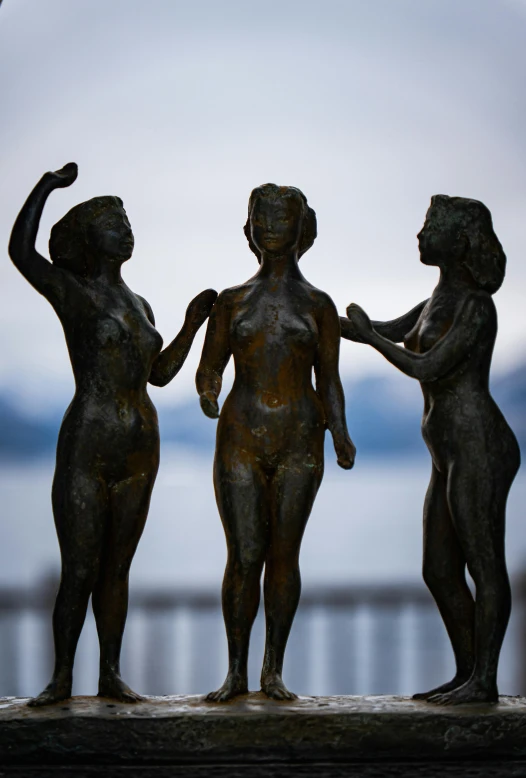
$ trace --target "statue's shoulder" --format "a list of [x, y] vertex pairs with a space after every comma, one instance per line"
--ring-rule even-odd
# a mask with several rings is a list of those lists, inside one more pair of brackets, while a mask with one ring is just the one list
[[315, 305], [317, 309], [330, 308], [336, 310], [336, 307], [330, 295], [326, 292], [305, 281], [304, 284], [306, 291]]
[[492, 295], [488, 292], [482, 289], [469, 290], [471, 291], [457, 304], [457, 311], [463, 312], [469, 316], [476, 313], [483, 318], [492, 317], [496, 316], [496, 307]]
[[216, 303], [217, 307], [231, 307], [242, 301], [251, 290], [253, 287], [253, 282], [250, 280], [245, 283], [222, 290], [218, 296]]

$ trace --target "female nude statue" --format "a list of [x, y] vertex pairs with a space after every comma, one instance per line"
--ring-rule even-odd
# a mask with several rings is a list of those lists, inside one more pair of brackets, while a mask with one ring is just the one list
[[[323, 475], [325, 426], [331, 431], [340, 467], [352, 468], [356, 451], [346, 429], [344, 399], [338, 371], [340, 327], [335, 307], [328, 295], [310, 285], [299, 270], [298, 259], [311, 247], [316, 236], [316, 218], [304, 195], [296, 188], [268, 184], [254, 190], [250, 197], [245, 235], [260, 264], [259, 272], [244, 284], [221, 292], [211, 314], [196, 382], [203, 412], [212, 419], [219, 416], [217, 399], [221, 389], [223, 371], [233, 353], [236, 371], [233, 388], [225, 401], [218, 424], [214, 472], [216, 498], [227, 541], [228, 557], [223, 586], [223, 608], [229, 648], [229, 671], [223, 687], [207, 696], [209, 701], [224, 701], [247, 692], [247, 661], [250, 633], [259, 605], [261, 572], [265, 565], [266, 648], [261, 678], [261, 690], [269, 697], [280, 700], [295, 698], [282, 681], [284, 652], [300, 595], [299, 553], [303, 533]], [[312, 385], [312, 369], [316, 376], [316, 391]]]
[[[424, 397], [422, 432], [432, 458], [432, 473], [424, 507], [424, 579], [436, 601], [451, 640], [456, 661], [456, 675], [451, 682], [415, 697], [443, 704], [498, 701], [497, 664], [512, 605], [504, 552], [505, 510], [508, 493], [521, 461], [517, 441], [489, 392], [489, 370], [497, 329], [497, 315], [491, 295], [503, 284], [506, 257], [492, 227], [491, 212], [477, 200], [437, 195], [432, 198], [423, 229], [418, 236], [421, 262], [440, 268], [440, 280], [430, 299], [420, 304], [405, 316], [391, 322], [371, 322], [365, 312], [354, 303], [347, 310], [348, 319], [341, 319], [343, 337], [373, 346], [402, 372], [420, 381]], [[476, 587], [475, 601], [465, 580], [466, 565]], [[404, 340], [405, 349], [394, 345]]]
[[45, 174], [31, 193], [15, 222], [9, 247], [10, 257], [23, 275], [52, 304], [63, 326], [76, 383], [75, 395], [65, 415], [59, 435], [52, 501], [62, 560], [62, 575], [54, 612], [55, 669], [49, 686], [28, 704], [47, 705], [70, 697], [74, 656], [91, 594], [100, 644], [99, 695], [133, 703], [141, 698], [120, 679], [120, 652], [127, 611], [129, 569], [145, 523], [159, 461], [159, 437], [157, 415], [146, 389], [147, 382], [160, 386], [167, 384], [182, 367], [196, 333], [207, 317], [217, 295], [212, 289], [201, 293], [190, 303], [181, 332], [162, 353], [162, 338], [155, 329], [152, 311], [147, 302], [130, 290], [121, 277], [121, 265], [131, 257], [135, 240], [121, 201], [117, 196], [98, 197], [74, 207], [53, 227], [50, 240], [51, 264], [35, 251], [35, 241], [45, 201], [53, 189], [70, 186], [77, 178], [77, 167], [73, 162], [58, 171]]

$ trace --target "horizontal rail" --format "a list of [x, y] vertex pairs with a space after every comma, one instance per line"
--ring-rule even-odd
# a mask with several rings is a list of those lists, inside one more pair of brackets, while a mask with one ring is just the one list
[[[404, 605], [426, 606], [433, 604], [432, 598], [423, 584], [406, 583], [407, 584], [348, 585], [305, 587], [302, 592], [300, 606], [304, 608], [328, 607], [333, 608], [344, 608], [365, 606], [378, 607], [398, 607]], [[221, 604], [220, 588], [186, 588], [174, 586], [173, 588], [132, 589], [130, 596], [130, 607], [141, 610], [166, 611], [184, 607], [199, 610], [213, 610], [219, 608]], [[0, 611], [29, 610], [33, 611], [48, 610], [56, 595], [59, 582], [55, 579], [52, 584], [48, 580], [42, 585], [31, 588], [0, 588]]]

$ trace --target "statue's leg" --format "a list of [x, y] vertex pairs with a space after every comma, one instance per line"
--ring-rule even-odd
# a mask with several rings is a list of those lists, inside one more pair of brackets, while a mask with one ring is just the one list
[[268, 534], [267, 495], [268, 486], [266, 476], [258, 467], [238, 462], [233, 466], [229, 460], [227, 466], [217, 454], [214, 469], [214, 480], [217, 502], [227, 541], [228, 555], [222, 590], [222, 604], [228, 643], [229, 667], [227, 678], [221, 688], [207, 695], [207, 700], [218, 702], [225, 701], [248, 691], [248, 672], [247, 665], [250, 634], [258, 609], [260, 597], [260, 580], [266, 552]]
[[304, 463], [295, 459], [278, 468], [272, 480], [270, 536], [265, 565], [264, 592], [266, 623], [266, 646], [261, 678], [261, 690], [270, 697], [279, 700], [293, 699], [297, 696], [288, 690], [283, 683], [282, 676], [285, 649], [300, 597], [301, 587], [299, 556], [302, 538], [323, 474], [323, 464]]
[[433, 465], [431, 478], [424, 505], [424, 546], [423, 577], [436, 602], [451, 641], [456, 663], [456, 674], [452, 680], [430, 691], [413, 695], [415, 699], [427, 699], [433, 695], [449, 691], [465, 683], [471, 675], [474, 665], [474, 630], [475, 608], [474, 600], [467, 584], [465, 575], [466, 563], [451, 517], [447, 501], [446, 486], [446, 479]]
[[108, 495], [104, 484], [98, 479], [77, 470], [69, 471], [57, 465], [52, 494], [53, 508], [62, 561], [61, 580], [53, 615], [53, 626], [55, 650], [55, 668], [51, 682], [41, 694], [28, 703], [33, 706], [47, 705], [68, 698], [71, 694], [73, 665], [76, 648], [85, 619], [89, 599], [98, 576], [104, 531], [108, 514]]
[[475, 665], [471, 676], [466, 683], [452, 691], [434, 696], [431, 700], [441, 704], [460, 704], [468, 702], [494, 702], [498, 701], [497, 676], [498, 661], [511, 609], [511, 595], [505, 559], [504, 537], [505, 527], [505, 509], [507, 496], [512, 479], [496, 477], [489, 466], [484, 467], [474, 458], [455, 460], [448, 476], [447, 493], [451, 515], [472, 578], [476, 588], [475, 613]]
[[156, 468], [154, 473], [121, 481], [110, 489], [110, 517], [104, 540], [104, 547], [99, 576], [93, 592], [93, 606], [100, 643], [100, 661], [99, 696], [108, 697], [127, 702], [133, 702], [143, 699], [126, 685], [120, 676], [120, 654], [128, 607], [128, 580], [130, 566], [145, 525], [156, 473]]

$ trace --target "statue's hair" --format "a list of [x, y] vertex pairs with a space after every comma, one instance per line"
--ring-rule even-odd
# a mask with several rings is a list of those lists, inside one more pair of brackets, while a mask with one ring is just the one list
[[317, 235], [317, 223], [315, 211], [308, 205], [306, 196], [297, 188], [289, 186], [280, 186], [271, 183], [267, 183], [252, 190], [249, 200], [248, 207], [248, 216], [247, 221], [244, 227], [244, 232], [249, 244], [250, 248], [261, 264], [261, 255], [259, 250], [252, 240], [250, 228], [250, 218], [255, 202], [259, 197], [268, 198], [294, 197], [300, 200], [303, 212], [302, 225], [302, 232], [300, 238], [298, 249], [298, 259], [312, 246]]
[[53, 263], [58, 266], [85, 277], [89, 276], [92, 270], [89, 255], [87, 251], [89, 226], [107, 209], [117, 207], [122, 208], [124, 202], [117, 196], [100, 196], [78, 204], [68, 211], [64, 217], [52, 227], [49, 243], [50, 256]]
[[494, 232], [490, 210], [482, 202], [473, 199], [458, 197], [451, 197], [444, 195], [436, 195], [431, 198], [431, 204], [445, 209], [443, 218], [450, 222], [452, 216], [454, 225], [458, 228], [459, 234], [464, 234], [469, 242], [469, 248], [463, 263], [479, 287], [493, 295], [501, 286], [505, 277], [506, 261], [506, 256], [499, 240]]

